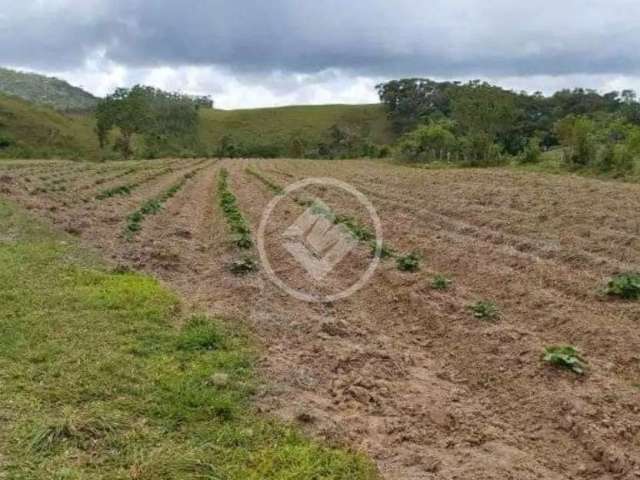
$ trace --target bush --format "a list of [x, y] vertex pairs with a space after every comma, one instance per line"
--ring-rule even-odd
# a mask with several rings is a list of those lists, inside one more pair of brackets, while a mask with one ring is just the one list
[[535, 137], [531, 137], [519, 157], [519, 162], [523, 164], [531, 164], [538, 163], [541, 157], [540, 140]]
[[0, 133], [0, 149], [7, 148], [14, 144], [15, 141], [12, 136], [7, 133], [1, 132]]
[[417, 129], [403, 136], [398, 145], [398, 152], [401, 159], [411, 161], [431, 162], [437, 160], [443, 160], [445, 156], [449, 153], [458, 149], [458, 142], [455, 136], [449, 129], [452, 125], [449, 123], [433, 123], [431, 124], [418, 127]]

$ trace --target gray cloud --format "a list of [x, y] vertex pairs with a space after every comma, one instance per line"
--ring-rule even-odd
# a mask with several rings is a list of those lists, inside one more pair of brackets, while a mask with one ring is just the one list
[[518, 2], [503, 0], [392, 0], [235, 0], [194, 0], [181, 2], [165, 0], [43, 0], [17, 2], [0, 0], [0, 63], [52, 70], [78, 69], [94, 52], [102, 52], [105, 59], [133, 68], [158, 66], [215, 65], [250, 74], [278, 71], [308, 73], [336, 69], [369, 76], [429, 75], [446, 77], [476, 75], [505, 76], [591, 74], [636, 74], [640, 69], [640, 41], [635, 24], [640, 11], [640, 3], [635, 0], [581, 0]]

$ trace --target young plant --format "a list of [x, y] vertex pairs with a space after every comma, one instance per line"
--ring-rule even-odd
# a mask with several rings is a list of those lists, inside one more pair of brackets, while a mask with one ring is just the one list
[[494, 302], [488, 301], [480, 301], [468, 307], [473, 313], [476, 318], [484, 320], [490, 320], [494, 319], [498, 317], [500, 312], [497, 306]]
[[246, 256], [234, 261], [230, 266], [230, 271], [237, 275], [244, 275], [258, 270], [258, 262], [254, 258], [249, 256]]
[[404, 272], [417, 272], [420, 268], [421, 257], [415, 252], [413, 252], [405, 255], [398, 256], [396, 260], [398, 269]]
[[452, 284], [452, 280], [449, 279], [442, 275], [436, 275], [433, 279], [431, 284], [433, 289], [440, 290], [447, 290], [450, 286]]
[[640, 273], [624, 273], [626, 274], [621, 274], [614, 277], [610, 280], [605, 291], [608, 295], [620, 297], [627, 300], [636, 300], [640, 299]]
[[383, 243], [379, 251], [378, 252], [378, 248], [377, 241], [374, 240], [370, 241], [371, 250], [371, 254], [373, 257], [377, 256], [381, 259], [384, 259], [394, 257], [396, 253], [387, 243]]
[[582, 358], [578, 349], [572, 346], [553, 346], [545, 348], [543, 359], [546, 363], [568, 369], [579, 375], [584, 374], [586, 369], [586, 361]]

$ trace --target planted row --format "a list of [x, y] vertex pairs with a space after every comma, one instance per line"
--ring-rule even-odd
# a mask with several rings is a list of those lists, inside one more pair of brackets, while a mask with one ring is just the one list
[[246, 172], [259, 180], [273, 192], [277, 195], [281, 195], [284, 193], [284, 189], [259, 172], [254, 170], [250, 168], [246, 168]]
[[168, 167], [139, 181], [128, 184], [121, 185], [101, 191], [96, 197], [97, 200], [103, 200], [117, 196], [125, 196], [130, 195], [132, 191], [144, 184], [149, 182], [159, 177], [172, 172], [172, 168]]
[[242, 214], [238, 206], [237, 199], [234, 194], [230, 191], [228, 184], [228, 178], [229, 174], [227, 170], [222, 167], [218, 180], [218, 189], [220, 206], [227, 220], [227, 222], [231, 230], [235, 245], [242, 249], [250, 249], [253, 245], [250, 227], [248, 223]]
[[127, 217], [127, 223], [125, 229], [125, 234], [128, 239], [132, 238], [136, 233], [140, 231], [142, 227], [142, 223], [147, 216], [156, 214], [162, 209], [167, 200], [171, 198], [179, 191], [180, 191], [187, 181], [196, 175], [197, 171], [191, 171], [183, 176], [180, 180], [165, 191], [156, 197], [148, 200], [137, 210]]

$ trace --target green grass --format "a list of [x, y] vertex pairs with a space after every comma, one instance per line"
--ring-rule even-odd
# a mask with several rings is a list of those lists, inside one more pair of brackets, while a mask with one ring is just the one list
[[11, 480], [88, 479], [188, 480], [203, 479], [246, 480], [361, 480], [377, 478], [372, 465], [360, 455], [309, 441], [293, 428], [257, 415], [251, 402], [257, 383], [253, 369], [254, 353], [244, 334], [210, 317], [185, 315], [177, 298], [151, 278], [124, 271], [116, 274], [78, 246], [68, 237], [55, 234], [14, 207], [0, 201], [0, 257], [3, 267], [0, 271], [0, 458], [2, 477]]
[[384, 109], [381, 105], [333, 105], [303, 106], [234, 110], [215, 110], [207, 109], [201, 110], [200, 136], [206, 145], [218, 145], [225, 134], [244, 144], [260, 144], [287, 143], [293, 135], [300, 137], [311, 144], [316, 144], [321, 141], [329, 128], [334, 125], [345, 126], [364, 132], [375, 144], [385, 144], [391, 142], [394, 137]]
[[94, 160], [100, 157], [99, 146], [93, 129], [95, 121], [90, 115], [80, 115], [62, 114], [48, 107], [35, 105], [18, 98], [0, 94], [0, 137], [8, 138], [8, 145], [0, 148], [0, 158], [63, 158], [85, 160]]

